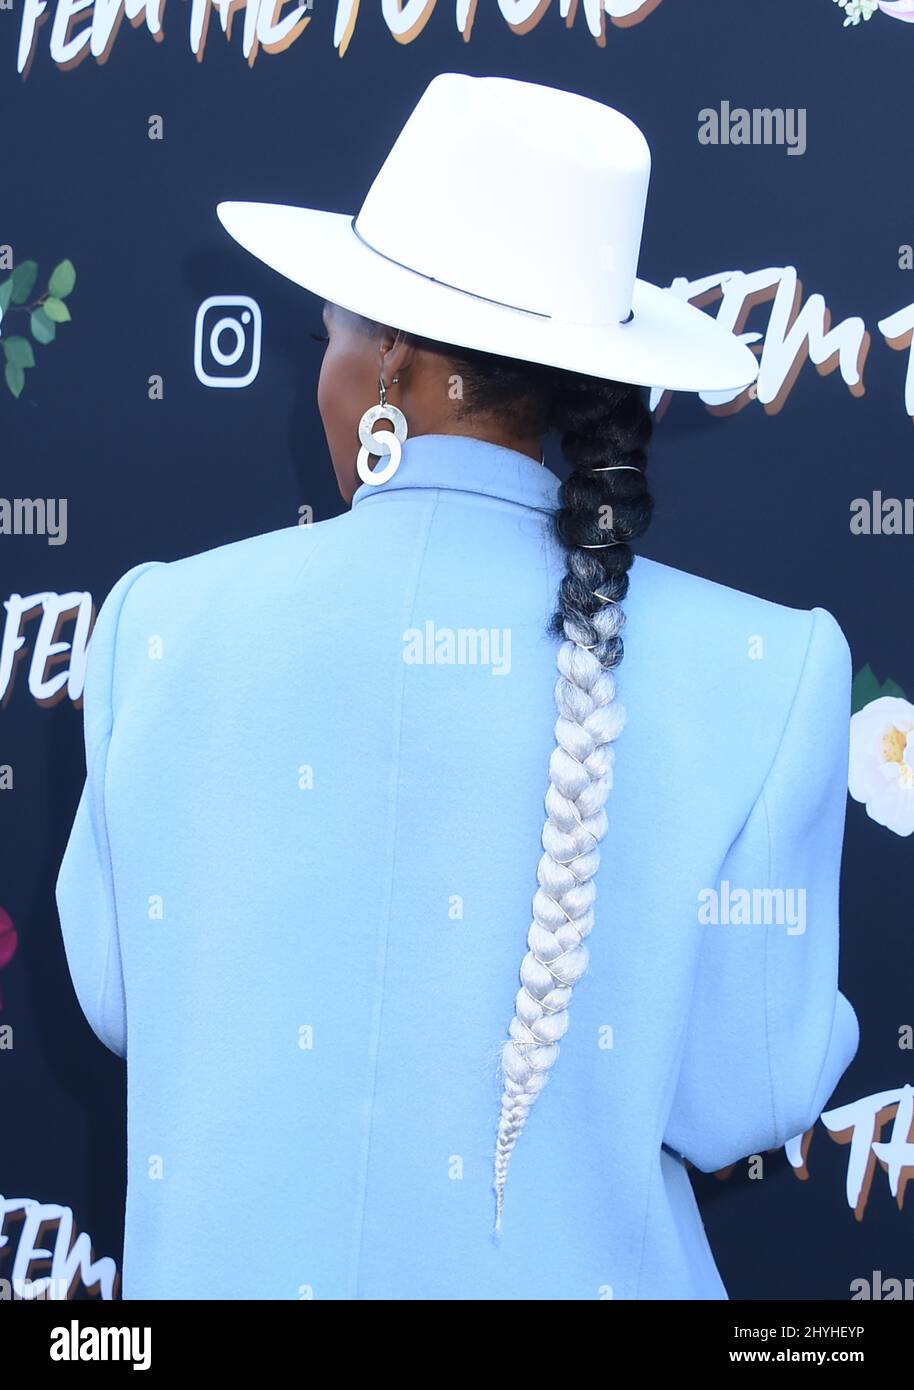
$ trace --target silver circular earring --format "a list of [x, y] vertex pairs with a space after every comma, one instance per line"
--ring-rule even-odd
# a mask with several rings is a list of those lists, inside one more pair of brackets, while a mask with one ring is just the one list
[[[357, 459], [357, 473], [362, 482], [374, 486], [384, 484], [394, 476], [400, 464], [402, 451], [401, 446], [408, 434], [406, 418], [401, 410], [387, 402], [387, 393], [383, 378], [379, 378], [379, 404], [371, 407], [365, 411], [359, 423], [358, 432], [361, 443]], [[387, 419], [393, 426], [392, 431], [372, 432], [374, 424], [381, 419]], [[383, 468], [371, 470], [370, 461], [372, 455], [389, 458]], [[397, 381], [396, 376], [391, 384]]]

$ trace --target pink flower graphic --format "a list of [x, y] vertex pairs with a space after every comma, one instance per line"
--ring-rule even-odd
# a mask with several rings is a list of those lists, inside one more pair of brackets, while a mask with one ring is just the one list
[[[15, 954], [18, 943], [18, 938], [12, 920], [6, 911], [0, 906], [0, 969], [6, 966]], [[0, 993], [0, 1011], [3, 1007], [2, 996]]]
[[890, 17], [909, 23], [914, 23], [914, 0], [877, 0], [879, 10]]

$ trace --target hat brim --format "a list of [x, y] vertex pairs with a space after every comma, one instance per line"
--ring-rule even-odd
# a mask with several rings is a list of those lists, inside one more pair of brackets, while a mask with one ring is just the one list
[[679, 391], [737, 391], [750, 385], [758, 376], [758, 358], [742, 341], [703, 311], [667, 290], [641, 279], [635, 279], [631, 319], [625, 324], [598, 325], [569, 323], [513, 308], [467, 293], [402, 266], [371, 249], [353, 230], [351, 215], [288, 205], [224, 200], [215, 209], [224, 228], [246, 250], [291, 281], [325, 299], [364, 316], [428, 338], [608, 379]]

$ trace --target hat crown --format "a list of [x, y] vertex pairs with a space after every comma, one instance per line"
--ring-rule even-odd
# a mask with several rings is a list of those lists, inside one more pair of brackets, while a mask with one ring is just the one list
[[376, 251], [432, 279], [507, 306], [573, 323], [600, 325], [624, 322], [631, 312], [650, 173], [650, 150], [641, 130], [629, 118], [609, 106], [574, 93], [511, 79], [444, 73], [431, 80], [379, 170], [354, 221], [355, 232]]

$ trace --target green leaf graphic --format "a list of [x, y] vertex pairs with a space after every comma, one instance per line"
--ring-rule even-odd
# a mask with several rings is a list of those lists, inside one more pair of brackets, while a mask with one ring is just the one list
[[49, 296], [44, 301], [41, 307], [49, 319], [56, 323], [62, 323], [71, 321], [71, 316], [68, 308], [62, 300], [53, 296]]
[[35, 362], [33, 350], [28, 340], [19, 336], [14, 336], [7, 338], [0, 339], [8, 363], [23, 368], [35, 366]]
[[71, 260], [65, 259], [54, 268], [49, 281], [49, 291], [52, 296], [59, 299], [64, 298], [71, 293], [75, 285], [76, 275], [75, 268]]
[[47, 315], [42, 307], [33, 311], [30, 317], [30, 327], [33, 336], [38, 343], [45, 345], [53, 341], [56, 335], [56, 326]]
[[25, 377], [23, 368], [7, 361], [5, 368], [5, 378], [8, 386], [14, 397], [18, 398], [24, 386]]
[[[35, 287], [38, 275], [38, 263], [33, 260], [22, 261], [0, 285], [0, 316], [5, 317], [10, 307], [25, 305], [32, 339], [41, 346], [55, 341], [57, 324], [71, 322], [71, 313], [64, 300], [75, 287], [76, 272], [72, 261], [66, 258], [55, 266], [48, 283], [48, 290], [41, 303], [30, 309], [28, 303]], [[0, 342], [5, 360], [4, 373], [7, 385], [14, 397], [19, 397], [24, 387], [26, 370], [35, 366], [35, 357], [29, 337], [14, 335], [0, 337]]]
[[27, 300], [34, 286], [37, 276], [38, 267], [36, 262], [32, 260], [26, 260], [14, 268], [11, 278], [12, 282], [11, 298], [13, 303], [22, 304]]
[[881, 697], [907, 698], [903, 689], [891, 678], [881, 684], [868, 662], [855, 676], [852, 683], [851, 698], [851, 714], [857, 713], [868, 704]]

